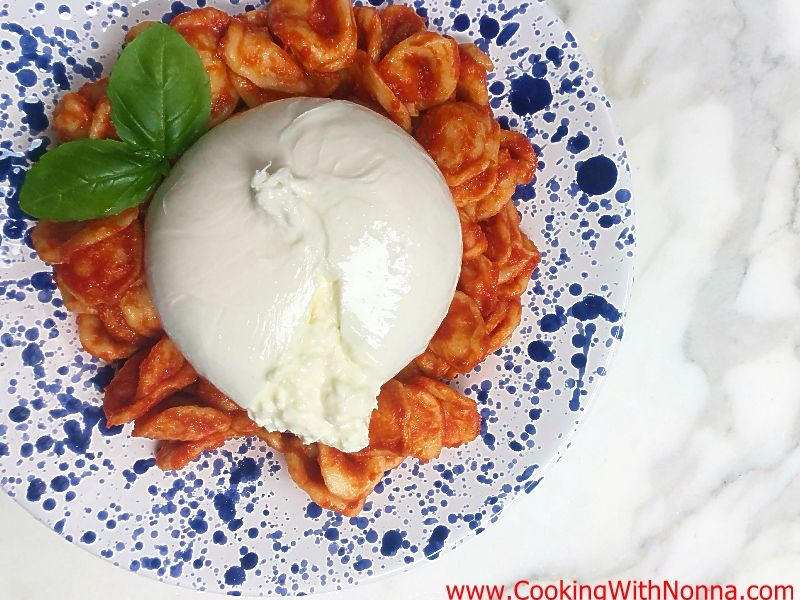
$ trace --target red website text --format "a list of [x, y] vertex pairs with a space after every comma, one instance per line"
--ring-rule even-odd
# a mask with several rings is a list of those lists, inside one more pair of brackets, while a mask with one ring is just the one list
[[512, 585], [446, 585], [446, 596], [448, 600], [795, 600], [794, 584], [757, 584], [742, 586], [731, 584], [690, 584], [675, 580], [656, 581], [652, 580], [613, 580], [597, 584], [583, 584], [576, 581], [563, 581], [546, 584], [520, 580]]

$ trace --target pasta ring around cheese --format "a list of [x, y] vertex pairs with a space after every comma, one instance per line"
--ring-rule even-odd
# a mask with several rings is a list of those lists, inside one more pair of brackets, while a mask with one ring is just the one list
[[[317, 444], [306, 445], [290, 433], [266, 432], [230, 399], [198, 375], [163, 332], [161, 322], [141, 274], [141, 227], [137, 211], [81, 224], [40, 223], [30, 236], [42, 259], [56, 266], [55, 279], [68, 309], [78, 312], [82, 343], [89, 351], [107, 360], [132, 353], [106, 389], [104, 407], [109, 426], [135, 421], [135, 434], [163, 440], [155, 461], [162, 470], [180, 469], [199, 455], [235, 437], [256, 436], [284, 455], [292, 478], [318, 505], [350, 516], [358, 513], [385, 471], [400, 464], [407, 456], [430, 461], [445, 449], [467, 443], [480, 433], [481, 419], [476, 403], [436, 379], [466, 372], [509, 340], [521, 319], [521, 297], [540, 258], [537, 249], [520, 229], [519, 214], [510, 199], [517, 184], [528, 183], [536, 171], [536, 153], [524, 135], [501, 130], [487, 105], [486, 73], [494, 69], [489, 57], [472, 44], [457, 45], [451, 39], [426, 31], [425, 20], [408, 7], [393, 5], [379, 13], [370, 7], [351, 8], [347, 0], [273, 0], [270, 7], [233, 17], [211, 8], [191, 10], [175, 18], [172, 24], [198, 52], [212, 82], [212, 126], [232, 115], [241, 99], [248, 107], [299, 94], [351, 98], [387, 115], [417, 138], [442, 170], [458, 208], [463, 240], [462, 272], [450, 310], [425, 352], [382, 388], [370, 422], [368, 447], [351, 455]], [[114, 137], [104, 79], [63, 97], [54, 120], [68, 137]], [[151, 24], [144, 23], [127, 33], [128, 42]]]

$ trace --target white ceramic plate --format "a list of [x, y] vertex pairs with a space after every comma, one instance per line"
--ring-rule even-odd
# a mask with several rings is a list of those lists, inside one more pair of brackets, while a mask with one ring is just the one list
[[[493, 108], [510, 128], [526, 132], [542, 155], [536, 182], [515, 194], [524, 217], [523, 227], [543, 252], [543, 260], [524, 298], [523, 323], [510, 345], [453, 385], [479, 401], [485, 424], [480, 439], [425, 466], [412, 459], [386, 477], [359, 518], [345, 518], [317, 507], [291, 482], [282, 460], [257, 441], [235, 441], [177, 473], [164, 474], [154, 466], [152, 445], [120, 429], [106, 429], [100, 406], [101, 390], [112, 371], [80, 350], [73, 319], [63, 308], [48, 268], [37, 259], [26, 236], [30, 223], [18, 208], [17, 193], [27, 167], [48, 146], [48, 118], [60, 94], [106, 72], [120, 49], [124, 28], [144, 19], [165, 18], [189, 6], [164, 0], [139, 1], [132, 8], [105, 0], [43, 1], [3, 3], [0, 27], [0, 127], [2, 131], [0, 178], [3, 188], [0, 300], [0, 390], [0, 483], [11, 496], [60, 535], [115, 564], [172, 583], [203, 589], [246, 594], [289, 594], [337, 589], [432, 558], [490, 524], [517, 493], [529, 492], [540, 482], [542, 469], [555, 460], [595, 393], [622, 332], [622, 318], [631, 276], [634, 236], [629, 176], [625, 151], [609, 116], [609, 104], [571, 34], [543, 2], [490, 2], [486, 0], [427, 0], [414, 3], [432, 27], [487, 49], [498, 66], [490, 81]], [[236, 0], [197, 1], [235, 12], [245, 8]]]

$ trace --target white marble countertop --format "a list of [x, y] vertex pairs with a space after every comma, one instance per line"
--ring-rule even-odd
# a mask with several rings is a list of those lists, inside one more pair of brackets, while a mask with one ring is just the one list
[[[623, 342], [602, 393], [566, 456], [535, 491], [512, 505], [497, 524], [445, 556], [403, 574], [326, 599], [440, 599], [447, 583], [512, 583], [521, 578], [532, 580], [635, 578], [679, 578], [688, 582], [773, 583], [781, 581], [800, 584], [800, 114], [800, 2], [796, 0], [559, 0], [552, 2], [577, 37], [615, 103], [615, 118], [627, 142], [635, 179], [638, 220], [637, 278]], [[120, 570], [62, 541], [0, 494], [0, 574], [5, 598], [16, 600], [170, 599], [191, 600], [206, 596], [160, 584]]]

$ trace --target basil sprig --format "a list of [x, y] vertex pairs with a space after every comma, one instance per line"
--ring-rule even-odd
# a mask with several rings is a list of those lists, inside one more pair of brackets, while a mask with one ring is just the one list
[[139, 152], [128, 144], [112, 140], [82, 140], [63, 144], [53, 151], [46, 153], [29, 173], [22, 190], [21, 205], [28, 214], [54, 221], [74, 221], [87, 220], [119, 213], [144, 201], [159, 182], [164, 170], [163, 165], [155, 155]]
[[160, 24], [146, 29], [124, 49], [110, 76], [108, 92], [112, 107], [111, 117], [121, 141], [103, 140], [87, 140], [65, 143], [46, 153], [28, 172], [20, 196], [20, 206], [27, 213], [37, 218], [55, 221], [80, 221], [116, 214], [145, 201], [170, 169], [171, 161], [184, 152], [207, 131], [211, 110], [209, 79], [198, 53], [173, 28]]
[[112, 109], [111, 115], [119, 136], [124, 141], [170, 159], [176, 158], [206, 132], [211, 110], [210, 83], [198, 53], [176, 32], [168, 26], [161, 25], [148, 28], [129, 45], [121, 55], [111, 74], [108, 91]]

